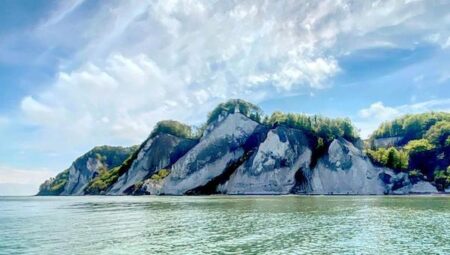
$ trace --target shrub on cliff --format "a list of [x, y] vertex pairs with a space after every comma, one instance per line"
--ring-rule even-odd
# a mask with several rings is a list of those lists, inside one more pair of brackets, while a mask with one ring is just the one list
[[68, 182], [69, 174], [69, 170], [67, 169], [60, 173], [54, 178], [50, 178], [50, 179], [45, 181], [44, 183], [40, 185], [38, 195], [58, 195], [62, 193], [67, 182]]
[[223, 114], [229, 114], [237, 112], [237, 111], [242, 114], [257, 122], [261, 122], [262, 111], [259, 107], [255, 105], [240, 99], [232, 99], [225, 102], [221, 103], [210, 112], [208, 116], [206, 124], [208, 125], [217, 120], [218, 120], [219, 116]]
[[391, 147], [387, 149], [383, 148], [380, 148], [376, 150], [367, 150], [367, 154], [372, 161], [377, 164], [383, 166], [399, 170], [406, 170], [408, 167], [408, 162], [409, 158], [407, 152], [400, 150], [395, 149], [397, 148]]
[[110, 169], [105, 168], [101, 168], [98, 175], [90, 181], [88, 185], [85, 189], [85, 193], [94, 195], [95, 194], [100, 194], [105, 191], [117, 181], [120, 176], [126, 172], [130, 168], [132, 163], [137, 157], [139, 151], [145, 143], [145, 141], [138, 149], [136, 145], [130, 148], [134, 151], [127, 159], [123, 161], [121, 165], [114, 167]]
[[434, 148], [434, 146], [426, 139], [420, 139], [418, 140], [413, 140], [409, 141], [407, 145], [404, 146], [405, 150], [409, 152], [410, 153], [415, 153], [430, 150]]
[[166, 169], [160, 169], [159, 171], [152, 175], [150, 179], [154, 181], [160, 181], [166, 177], [170, 174], [170, 170]]
[[315, 115], [312, 116], [304, 114], [296, 114], [290, 113], [286, 114], [281, 112], [275, 112], [269, 117], [265, 118], [264, 123], [273, 127], [280, 125], [285, 125], [289, 127], [299, 129], [310, 135], [321, 139], [326, 143], [330, 143], [334, 139], [342, 137], [352, 142], [358, 140], [358, 133], [351, 123], [350, 119], [340, 119], [342, 118], [332, 119]]
[[171, 120], [164, 120], [159, 122], [158, 122], [155, 127], [151, 133], [149, 137], [152, 138], [161, 133], [164, 133], [173, 135], [178, 137], [185, 138], [189, 139], [194, 137], [192, 130], [190, 126], [177, 121]]
[[436, 185], [440, 190], [446, 189], [450, 187], [450, 165], [446, 170], [442, 170], [438, 171], [435, 172], [434, 180]]

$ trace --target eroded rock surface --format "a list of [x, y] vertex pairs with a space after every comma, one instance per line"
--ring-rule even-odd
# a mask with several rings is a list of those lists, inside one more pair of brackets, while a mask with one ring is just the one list
[[393, 137], [379, 138], [373, 140], [373, 144], [374, 148], [388, 147], [393, 146], [397, 146], [400, 141], [402, 141], [403, 137], [399, 136], [397, 136]]
[[133, 162], [129, 169], [126, 173], [119, 177], [118, 181], [114, 184], [108, 193], [110, 195], [123, 195], [129, 193], [130, 188], [149, 177], [158, 170], [168, 167], [180, 158], [190, 149], [195, 145], [196, 141], [194, 140], [182, 138], [169, 134], [161, 133], [154, 137], [147, 140], [144, 145], [138, 153], [137, 157]]
[[132, 148], [103, 146], [95, 148], [79, 158], [73, 163], [69, 169], [69, 175], [67, 183], [64, 188], [63, 192], [59, 195], [84, 195], [84, 190], [92, 179], [98, 175], [101, 170], [107, 171], [107, 170], [120, 165], [133, 152]]
[[198, 187], [206, 185], [215, 178], [224, 173], [229, 165], [243, 157], [245, 152], [245, 145], [256, 129], [260, 124], [239, 113], [232, 113], [219, 122], [212, 124], [214, 126], [207, 128], [208, 132], [201, 138], [200, 142], [174, 164], [171, 166], [171, 172], [163, 181], [157, 185], [150, 185], [146, 184], [145, 188], [147, 193], [154, 194], [165, 194], [180, 195]]
[[[358, 140], [352, 143], [342, 138], [335, 139], [325, 148], [317, 150], [317, 137], [300, 130], [280, 125], [270, 128], [253, 120], [237, 111], [233, 113], [224, 113], [206, 127], [201, 138], [197, 140], [183, 138], [166, 133], [159, 133], [145, 142], [138, 153], [133, 155], [120, 177], [113, 180], [112, 185], [106, 194], [111, 195], [138, 194], [160, 194], [175, 195], [220, 193], [225, 194], [348, 194], [352, 195], [387, 194], [425, 194], [438, 192], [431, 183], [415, 178], [410, 179], [407, 173], [375, 166], [365, 154], [362, 141]], [[76, 160], [71, 167], [56, 178], [51, 179], [41, 185], [41, 195], [82, 195], [89, 182], [103, 171], [107, 171], [121, 164], [134, 151], [129, 148], [99, 147], [92, 150]], [[438, 163], [445, 166], [447, 162], [446, 152], [439, 152], [443, 159]], [[416, 157], [415, 161], [423, 162]]]
[[384, 194], [385, 190], [385, 185], [378, 175], [384, 170], [374, 166], [361, 150], [357, 148], [351, 143], [343, 139], [335, 139], [330, 145], [328, 149], [328, 153], [319, 160], [316, 166], [312, 171], [311, 182], [311, 194]]
[[277, 128], [269, 131], [265, 140], [260, 145], [257, 151], [245, 163], [241, 165], [225, 184], [221, 185], [218, 190], [222, 193], [233, 194], [289, 194], [296, 183], [296, 176], [297, 171], [308, 169], [311, 159], [311, 151], [309, 148], [309, 143], [307, 137], [299, 130], [282, 127]]

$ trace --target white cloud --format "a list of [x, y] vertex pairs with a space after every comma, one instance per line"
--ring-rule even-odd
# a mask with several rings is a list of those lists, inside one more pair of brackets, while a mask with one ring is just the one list
[[366, 108], [359, 111], [359, 116], [366, 119], [371, 119], [375, 118], [375, 119], [384, 121], [385, 120], [391, 119], [399, 115], [400, 111], [392, 107], [390, 107], [384, 106], [382, 102], [376, 102], [369, 106], [369, 108]]
[[416, 103], [392, 107], [386, 106], [381, 102], [376, 102], [372, 104], [367, 108], [361, 109], [358, 113], [359, 118], [356, 118], [354, 122], [357, 127], [362, 131], [361, 136], [366, 139], [378, 126], [381, 122], [388, 121], [400, 116], [407, 114], [428, 112], [429, 111], [441, 111], [450, 112], [450, 99], [437, 99]]
[[[195, 97], [199, 103], [208, 96], [203, 93], [190, 93], [178, 77], [166, 73], [162, 70], [149, 58], [143, 55], [133, 58], [126, 58], [121, 55], [113, 55], [102, 68], [92, 64], [87, 64], [75, 71], [70, 73], [61, 72], [55, 83], [49, 89], [38, 95], [37, 100], [29, 96], [22, 99], [21, 108], [28, 120], [40, 125], [47, 135], [52, 136], [55, 142], [64, 137], [74, 137], [73, 142], [84, 142], [94, 137], [98, 138], [116, 136], [134, 142], [138, 142], [149, 133], [154, 123], [159, 120], [168, 117], [177, 118], [189, 116], [185, 109], [189, 109], [190, 105], [186, 103], [184, 97], [196, 95], [190, 102], [195, 104]], [[169, 100], [178, 102], [178, 106], [170, 104]]]
[[23, 98], [21, 102], [21, 110], [25, 113], [27, 118], [31, 123], [41, 125], [39, 124], [46, 125], [51, 125], [56, 122], [60, 121], [57, 117], [55, 110], [44, 104], [35, 100], [32, 96], [28, 96]]
[[[215, 104], [228, 98], [244, 98], [256, 103], [281, 94], [312, 93], [332, 85], [330, 79], [340, 72], [338, 58], [355, 50], [373, 47], [414, 47], [416, 41], [430, 42], [441, 46], [441, 38], [448, 38], [449, 19], [438, 18], [446, 4], [417, 1], [405, 3], [398, 1], [361, 2], [343, 1], [320, 1], [302, 2], [272, 1], [214, 2], [189, 0], [185, 1], [138, 1], [102, 2], [84, 17], [79, 12], [75, 23], [70, 17], [73, 12], [83, 8], [83, 1], [74, 1], [60, 8], [36, 29], [37, 37], [50, 48], [63, 48], [73, 50], [70, 59], [62, 62], [59, 77], [43, 91], [23, 98], [21, 108], [28, 121], [41, 128], [37, 138], [49, 146], [94, 143], [138, 143], [147, 135], [156, 121], [169, 118], [197, 124]], [[375, 115], [380, 119], [387, 119], [399, 110], [378, 103], [363, 111], [362, 115]]]

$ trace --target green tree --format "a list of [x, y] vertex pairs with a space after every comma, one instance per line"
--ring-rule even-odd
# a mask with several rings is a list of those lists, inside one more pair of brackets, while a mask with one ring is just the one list
[[398, 151], [393, 147], [392, 147], [387, 150], [387, 156], [386, 165], [393, 168], [396, 168], [397, 162], [400, 160], [398, 155]]
[[426, 139], [421, 139], [417, 140], [413, 140], [409, 141], [407, 145], [404, 146], [405, 150], [409, 152], [410, 153], [415, 153], [419, 152], [426, 151], [433, 149], [435, 147]]
[[450, 121], [439, 121], [428, 130], [426, 134], [426, 138], [432, 143], [437, 146], [445, 146], [450, 135]]
[[405, 170], [408, 168], [408, 164], [409, 158], [408, 153], [402, 150], [398, 150], [394, 147], [391, 147], [387, 149], [381, 148], [377, 150], [367, 150], [367, 155], [376, 163], [380, 165], [399, 170]]
[[273, 127], [280, 125], [284, 125], [291, 128], [299, 129], [312, 136], [319, 137], [326, 143], [330, 143], [334, 139], [341, 137], [351, 141], [358, 139], [358, 134], [356, 130], [349, 119], [332, 119], [315, 115], [311, 116], [303, 114], [295, 114], [291, 113], [287, 114], [276, 111], [269, 117], [265, 119], [264, 123]]
[[211, 111], [208, 115], [207, 123], [208, 125], [218, 119], [220, 115], [225, 114], [234, 113], [238, 111], [242, 114], [258, 122], [261, 122], [262, 111], [259, 107], [255, 105], [240, 99], [231, 99], [224, 103], [219, 104], [218, 106]]
[[445, 170], [436, 171], [434, 176], [434, 180], [439, 190], [447, 189], [449, 187], [450, 187], [450, 166]]
[[440, 112], [431, 112], [427, 113], [410, 115], [406, 115], [389, 122], [382, 123], [378, 129], [371, 135], [371, 139], [399, 136], [404, 137], [405, 142], [418, 139], [424, 138], [425, 133], [434, 125], [438, 122], [443, 121], [450, 121], [450, 113]]
[[187, 138], [193, 138], [193, 134], [192, 129], [189, 125], [184, 124], [177, 121], [171, 120], [165, 120], [158, 122], [150, 135], [150, 139], [156, 136], [161, 133], [164, 133], [173, 135], [178, 137]]

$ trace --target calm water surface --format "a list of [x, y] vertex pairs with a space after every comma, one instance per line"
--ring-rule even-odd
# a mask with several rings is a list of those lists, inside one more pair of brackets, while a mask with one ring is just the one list
[[0, 197], [0, 254], [181, 254], [450, 254], [450, 197], [408, 197], [314, 196], [288, 196], [240, 197], [220, 196], [198, 197], [162, 197], [144, 196], [140, 197]]

